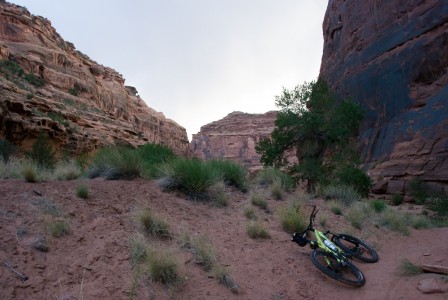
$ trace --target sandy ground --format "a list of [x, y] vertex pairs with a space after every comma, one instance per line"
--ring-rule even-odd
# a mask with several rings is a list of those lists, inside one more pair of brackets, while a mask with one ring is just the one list
[[[229, 206], [220, 208], [186, 200], [184, 196], [162, 192], [155, 182], [141, 179], [130, 181], [110, 181], [97, 179], [88, 180], [27, 183], [21, 180], [0, 180], [0, 299], [129, 299], [133, 284], [137, 283], [135, 299], [271, 299], [275, 300], [298, 299], [448, 299], [448, 292], [424, 294], [416, 288], [422, 280], [436, 278], [443, 288], [448, 289], [448, 283], [442, 281], [443, 276], [429, 273], [406, 278], [396, 272], [402, 258], [406, 258], [417, 264], [432, 264], [448, 266], [448, 228], [412, 231], [410, 236], [404, 236], [381, 228], [359, 231], [352, 229], [344, 217], [331, 214], [322, 199], [311, 200], [320, 208], [319, 216], [327, 217], [327, 226], [336, 231], [349, 229], [356, 235], [362, 237], [377, 248], [381, 260], [377, 264], [355, 263], [364, 273], [367, 279], [366, 285], [360, 288], [347, 287], [325, 276], [315, 268], [309, 258], [311, 251], [309, 247], [302, 248], [290, 241], [290, 235], [282, 230], [276, 211], [278, 206], [286, 205], [287, 201], [269, 200], [270, 214], [257, 209], [257, 214], [271, 234], [271, 239], [253, 240], [246, 233], [247, 220], [243, 213], [245, 207], [249, 204], [248, 195], [235, 191], [229, 191]], [[212, 273], [204, 271], [195, 261], [191, 254], [182, 249], [175, 240], [159, 242], [176, 255], [180, 266], [181, 282], [174, 289], [155, 282], [144, 276], [136, 276], [130, 261], [130, 241], [139, 231], [135, 216], [142, 208], [149, 208], [165, 219], [175, 233], [188, 232], [193, 236], [206, 235], [214, 246], [220, 263], [226, 266], [232, 278], [239, 285], [240, 293], [236, 295], [214, 278]], [[69, 234], [58, 238], [53, 237], [48, 232], [48, 225], [58, 220], [65, 220], [70, 226]], [[86, 201], [76, 196], [76, 187], [81, 183], [89, 187], [90, 196]], [[46, 253], [38, 251], [31, 246], [39, 239], [46, 239], [50, 250]], [[23, 282], [15, 271], [27, 277]]]

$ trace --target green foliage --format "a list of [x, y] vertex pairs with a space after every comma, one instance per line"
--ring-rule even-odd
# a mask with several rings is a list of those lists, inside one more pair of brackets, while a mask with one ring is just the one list
[[411, 195], [414, 199], [417, 204], [424, 204], [425, 201], [428, 196], [427, 188], [424, 182], [418, 178], [416, 177], [409, 181], [409, 185], [408, 187]]
[[393, 194], [391, 200], [392, 205], [396, 205], [395, 206], [402, 204], [404, 200], [403, 195], [397, 194]]
[[50, 144], [48, 135], [44, 131], [40, 131], [39, 135], [37, 137], [36, 141], [33, 143], [31, 152], [28, 153], [28, 156], [41, 167], [48, 168], [53, 168], [55, 163], [55, 153]]
[[141, 236], [134, 236], [131, 240], [130, 244], [131, 252], [130, 258], [131, 258], [132, 265], [135, 266], [140, 263], [144, 261], [147, 257], [148, 251], [143, 237]]
[[24, 75], [24, 79], [30, 83], [31, 84], [37, 87], [41, 87], [45, 85], [45, 81], [41, 77], [37, 76], [32, 73], [31, 73]]
[[68, 93], [74, 96], [78, 96], [78, 90], [75, 88], [70, 88], [68, 91]]
[[10, 157], [16, 153], [17, 153], [18, 149], [17, 146], [16, 146], [7, 140], [5, 139], [0, 139], [0, 157], [4, 159], [2, 160], [7, 163], [8, 162]]
[[94, 178], [99, 176], [104, 177], [109, 180], [126, 179], [132, 179], [139, 176], [142, 170], [142, 160], [137, 150], [126, 146], [110, 146], [101, 149], [94, 155], [92, 162], [87, 172], [87, 176], [90, 178]]
[[448, 215], [448, 196], [444, 190], [441, 191], [441, 192], [432, 196], [429, 200], [427, 204], [429, 209], [436, 212], [439, 217], [447, 217]]
[[81, 198], [83, 199], [87, 199], [89, 196], [89, 194], [88, 187], [84, 185], [80, 185], [76, 187], [76, 195]]
[[257, 218], [257, 217], [253, 208], [249, 206], [247, 206], [246, 208], [245, 206], [244, 213], [245, 217], [248, 219], [256, 220]]
[[302, 210], [300, 205], [294, 202], [285, 207], [280, 208], [279, 213], [280, 218], [283, 230], [289, 233], [302, 232], [307, 226], [306, 222], [306, 218]]
[[220, 181], [216, 183], [207, 188], [207, 193], [210, 199], [216, 207], [224, 207], [228, 205], [228, 197], [226, 193], [226, 187], [224, 183], [225, 182]]
[[197, 263], [202, 266], [204, 270], [208, 271], [212, 269], [216, 265], [217, 261], [215, 250], [207, 237], [203, 235], [201, 235], [190, 240], [189, 244], [189, 248], [194, 255]]
[[264, 198], [262, 194], [254, 192], [250, 196], [250, 200], [252, 204], [253, 205], [265, 210], [268, 208], [268, 204], [266, 200]]
[[357, 201], [361, 201], [361, 197], [351, 186], [339, 185], [330, 185], [323, 187], [320, 193], [324, 198], [329, 199], [333, 199], [345, 205], [346, 206], [348, 206]]
[[230, 161], [222, 160], [211, 160], [207, 162], [207, 163], [220, 172], [223, 178], [227, 185], [232, 185], [244, 192], [246, 192], [248, 187], [247, 170], [239, 164]]
[[281, 187], [283, 191], [293, 190], [295, 186], [295, 182], [294, 178], [277, 168], [267, 167], [269, 168], [264, 168], [257, 176], [257, 182], [262, 185], [272, 185], [272, 184], [280, 182]]
[[270, 234], [269, 233], [266, 229], [260, 222], [256, 221], [251, 221], [247, 224], [246, 229], [249, 236], [250, 237], [254, 239], [265, 239], [270, 238]]
[[73, 180], [79, 178], [81, 175], [81, 169], [75, 160], [62, 160], [57, 163], [53, 172], [53, 177], [59, 180]]
[[334, 175], [337, 182], [341, 185], [351, 186], [357, 193], [363, 197], [368, 197], [370, 189], [372, 185], [372, 182], [370, 178], [364, 171], [357, 168], [352, 165], [348, 165], [341, 168], [336, 171]]
[[211, 164], [210, 163], [195, 159], [188, 159], [180, 158], [171, 161], [166, 164], [163, 169], [164, 174], [166, 177], [165, 187], [178, 190], [183, 192], [193, 199], [206, 200], [210, 200], [210, 196], [207, 192], [208, 188], [222, 179], [220, 171]]
[[291, 90], [284, 89], [282, 95], [276, 98], [276, 105], [281, 109], [278, 113], [271, 139], [266, 139], [257, 144], [256, 151], [261, 154], [261, 162], [266, 166], [283, 166], [287, 164], [286, 155], [292, 151], [296, 151], [299, 163], [289, 168], [302, 179], [308, 180], [309, 188], [314, 189], [316, 183], [327, 178], [330, 172], [334, 169], [334, 159], [324, 159], [324, 153], [331, 157], [340, 157], [340, 152], [346, 152], [346, 148], [351, 145], [350, 141], [356, 134], [363, 116], [363, 111], [360, 106], [349, 100], [337, 101], [324, 81], [320, 80], [316, 82], [306, 83]]
[[177, 281], [179, 276], [177, 271], [178, 267], [178, 264], [172, 254], [166, 251], [160, 250], [150, 251], [147, 258], [147, 263], [148, 269], [151, 279], [155, 282], [160, 282], [164, 284], [173, 284]]
[[69, 226], [65, 221], [61, 220], [57, 220], [48, 225], [48, 229], [50, 233], [53, 237], [61, 237], [68, 234], [69, 232]]
[[380, 214], [380, 219], [379, 221], [380, 225], [385, 227], [393, 231], [401, 233], [407, 236], [411, 233], [408, 227], [409, 217], [406, 215], [392, 209], [388, 209], [386, 210]]
[[375, 212], [379, 213], [385, 211], [387, 207], [387, 205], [385, 201], [380, 199], [376, 199], [372, 201], [371, 200], [370, 204]]
[[160, 176], [159, 166], [163, 163], [167, 162], [175, 158], [175, 156], [171, 149], [165, 146], [157, 144], [150, 143], [141, 146], [137, 149], [138, 155], [141, 157], [143, 166], [143, 173], [142, 175], [148, 178], [155, 178]]
[[172, 237], [169, 228], [169, 224], [160, 218], [155, 215], [148, 209], [144, 209], [138, 216], [140, 222], [145, 233], [149, 234], [151, 236], [161, 238], [167, 238]]
[[63, 115], [57, 112], [52, 111], [48, 113], [48, 117], [54, 121], [57, 122], [66, 127], [70, 126], [69, 125], [68, 121], [65, 119]]
[[276, 200], [281, 200], [283, 197], [283, 191], [282, 186], [280, 181], [276, 181], [271, 184], [270, 189], [272, 197]]
[[1, 61], [0, 62], [0, 68], [3, 69], [12, 74], [18, 75], [20, 77], [24, 75], [24, 72], [20, 65], [15, 62], [16, 61], [8, 60], [3, 60]]

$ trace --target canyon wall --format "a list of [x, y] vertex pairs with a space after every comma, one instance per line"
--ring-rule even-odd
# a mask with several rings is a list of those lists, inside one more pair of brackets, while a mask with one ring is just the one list
[[366, 116], [361, 128], [360, 145], [369, 172], [376, 185], [373, 192], [382, 193], [407, 193], [410, 179], [417, 177], [435, 189], [448, 186], [448, 1], [432, 0], [398, 0], [394, 1], [382, 0], [363, 1], [347, 0], [330, 0], [323, 24], [324, 46], [320, 75], [332, 88], [340, 98], [352, 98], [366, 109]]
[[125, 81], [121, 74], [110, 68], [100, 65], [81, 52], [76, 50], [73, 44], [64, 40], [51, 25], [50, 21], [42, 17], [32, 15], [24, 8], [0, 0], [0, 138], [4, 138], [18, 145], [25, 150], [30, 148], [40, 130], [45, 130], [50, 137], [51, 143], [60, 151], [67, 151], [75, 155], [91, 151], [102, 146], [112, 144], [125, 144], [135, 146], [147, 143], [156, 143], [168, 146], [176, 153], [184, 155], [189, 153], [189, 144], [186, 129], [149, 107], [145, 103], [139, 96], [136, 89], [125, 85]]
[[247, 167], [258, 167], [262, 165], [259, 163], [260, 155], [256, 153], [255, 146], [261, 139], [268, 138], [272, 132], [275, 126], [276, 112], [272, 111], [264, 114], [251, 114], [239, 112], [235, 112], [231, 113], [222, 119], [211, 123], [201, 127], [200, 132], [194, 135], [190, 144], [190, 148], [196, 157], [203, 159], [228, 159], [239, 163]]

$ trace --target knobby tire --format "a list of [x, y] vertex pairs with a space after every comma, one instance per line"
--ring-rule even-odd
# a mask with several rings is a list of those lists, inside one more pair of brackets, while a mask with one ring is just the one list
[[379, 259], [377, 252], [370, 246], [363, 241], [355, 237], [345, 234], [338, 234], [333, 236], [332, 241], [340, 248], [349, 256], [364, 262], [369, 263], [376, 263]]

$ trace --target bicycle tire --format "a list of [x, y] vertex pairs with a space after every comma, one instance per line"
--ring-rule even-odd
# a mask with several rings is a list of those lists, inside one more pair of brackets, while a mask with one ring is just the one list
[[329, 252], [321, 251], [314, 250], [311, 255], [311, 259], [314, 265], [321, 271], [328, 276], [345, 284], [350, 285], [356, 287], [362, 287], [365, 283], [365, 276], [358, 268], [348, 261], [343, 264], [339, 263], [335, 255]]
[[363, 241], [355, 237], [345, 234], [337, 234], [332, 237], [332, 241], [348, 255], [346, 256], [352, 257], [358, 260], [368, 263], [374, 263], [378, 261], [379, 257], [377, 253], [373, 248]]

